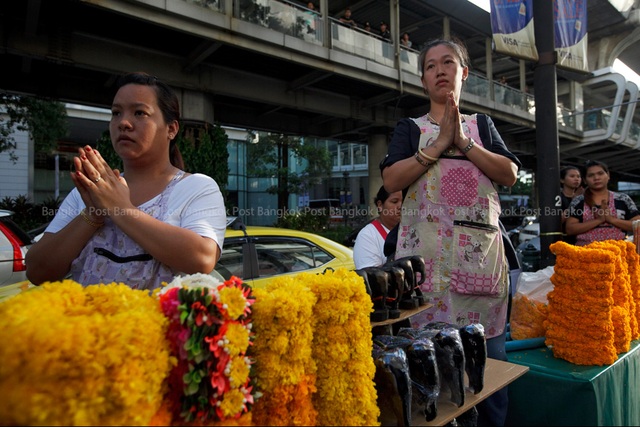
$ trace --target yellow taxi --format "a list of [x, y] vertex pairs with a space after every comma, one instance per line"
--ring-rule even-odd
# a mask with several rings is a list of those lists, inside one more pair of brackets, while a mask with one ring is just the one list
[[272, 227], [245, 226], [239, 219], [229, 218], [222, 253], [214, 270], [225, 279], [235, 276], [240, 278], [252, 287], [264, 287], [274, 277], [297, 274], [302, 272], [321, 273], [328, 269], [346, 268], [350, 270], [355, 270], [352, 249], [319, 235], [302, 231]]

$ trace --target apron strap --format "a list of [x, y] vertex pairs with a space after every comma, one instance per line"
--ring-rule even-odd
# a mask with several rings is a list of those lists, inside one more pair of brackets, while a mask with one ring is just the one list
[[372, 223], [378, 231], [384, 240], [386, 240], [387, 235], [387, 231], [384, 228], [381, 223], [378, 219], [376, 219], [372, 221]]

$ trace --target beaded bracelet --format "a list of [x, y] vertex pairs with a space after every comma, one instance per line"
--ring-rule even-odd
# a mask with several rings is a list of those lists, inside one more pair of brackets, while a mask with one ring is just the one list
[[102, 222], [98, 222], [94, 221], [86, 214], [85, 209], [81, 209], [80, 215], [86, 223], [94, 228], [99, 228], [104, 224], [103, 220]]
[[438, 158], [436, 158], [426, 154], [422, 149], [418, 149], [417, 153], [424, 158], [434, 163], [438, 161]]
[[460, 151], [465, 154], [471, 150], [474, 146], [475, 145], [475, 141], [472, 139], [470, 139], [470, 143], [464, 148]]
[[426, 168], [430, 167], [433, 163], [430, 163], [421, 158], [421, 157], [419, 154], [419, 152], [416, 152], [414, 156], [415, 158], [418, 162], [419, 163]]

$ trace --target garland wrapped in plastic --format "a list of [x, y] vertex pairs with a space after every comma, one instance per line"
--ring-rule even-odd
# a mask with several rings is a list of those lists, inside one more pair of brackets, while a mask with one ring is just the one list
[[51, 282], [9, 298], [0, 303], [0, 422], [7, 425], [147, 425], [160, 406], [166, 389], [165, 379], [172, 368], [169, 345], [165, 338], [168, 321], [160, 310], [157, 301], [149, 296], [147, 291], [134, 290], [123, 284], [96, 285], [84, 287], [73, 281], [67, 280], [60, 282]]
[[172, 355], [178, 359], [177, 366], [172, 370], [168, 380], [170, 390], [167, 397], [168, 407], [174, 421], [179, 425], [191, 423], [212, 425], [216, 423], [249, 425], [251, 421], [251, 407], [254, 402], [250, 374], [252, 360], [245, 354], [252, 342], [251, 323], [251, 306], [254, 301], [250, 287], [235, 277], [221, 283], [209, 275], [194, 274], [183, 277], [179, 276], [158, 293], [162, 311], [170, 321], [166, 340], [172, 344]]

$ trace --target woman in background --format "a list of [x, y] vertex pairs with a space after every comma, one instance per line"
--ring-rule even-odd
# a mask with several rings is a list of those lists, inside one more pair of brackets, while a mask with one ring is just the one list
[[567, 166], [562, 168], [560, 172], [561, 194], [560, 193], [562, 214], [561, 219], [563, 238], [565, 242], [572, 244], [576, 244], [576, 237], [567, 235], [566, 232], [566, 220], [569, 215], [569, 207], [573, 198], [583, 193], [582, 180], [580, 171], [577, 166]]
[[640, 218], [640, 214], [635, 203], [627, 194], [611, 191], [607, 188], [610, 178], [609, 168], [603, 162], [595, 161], [588, 161], [585, 165], [585, 180], [587, 187], [583, 194], [575, 197], [569, 208], [569, 216], [566, 222], [566, 230], [568, 235], [576, 235], [576, 245], [583, 246], [595, 241], [614, 240], [624, 240], [627, 234], [632, 231], [632, 222]]
[[400, 221], [402, 198], [402, 191], [397, 191], [390, 194], [381, 186], [374, 200], [379, 216], [368, 224], [358, 233], [353, 250], [354, 261], [356, 269], [361, 269], [366, 267], [381, 266], [386, 262], [387, 258], [384, 254], [384, 246], [385, 240], [388, 234]]

